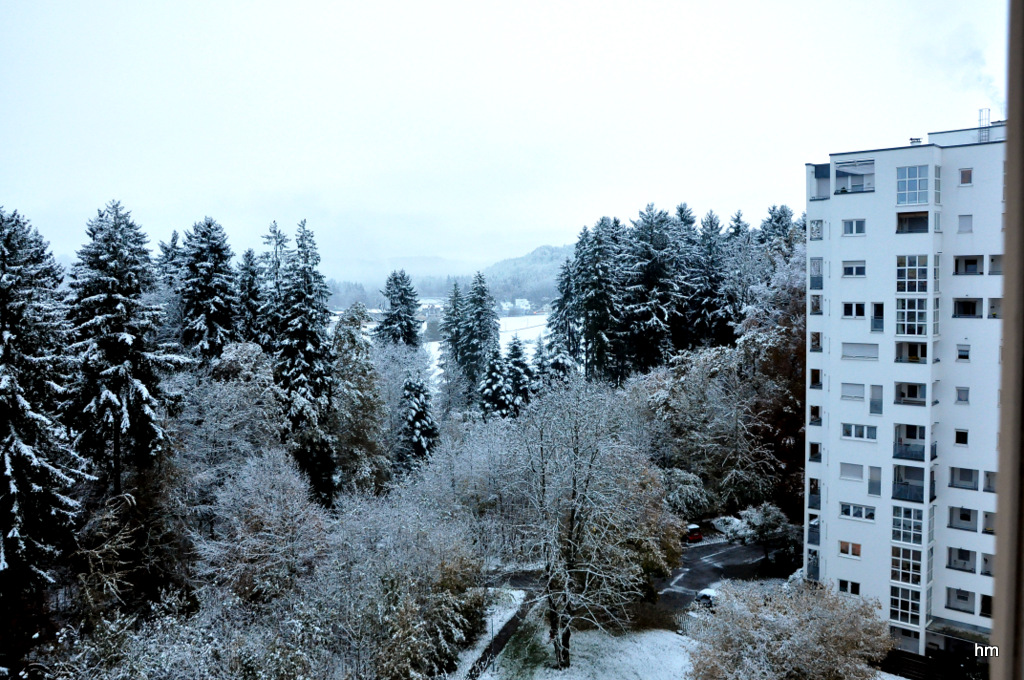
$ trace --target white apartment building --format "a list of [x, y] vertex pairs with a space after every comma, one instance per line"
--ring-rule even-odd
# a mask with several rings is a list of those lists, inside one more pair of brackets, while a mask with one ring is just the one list
[[878, 600], [901, 649], [924, 655], [928, 648], [945, 648], [950, 640], [990, 634], [992, 609], [1001, 333], [1005, 123], [929, 134], [926, 144], [912, 138], [910, 146], [831, 154], [829, 164], [807, 164], [807, 419], [805, 575], [844, 592]]

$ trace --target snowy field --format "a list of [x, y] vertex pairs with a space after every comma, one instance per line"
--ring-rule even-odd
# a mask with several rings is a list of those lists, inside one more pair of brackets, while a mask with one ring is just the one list
[[[543, 335], [546, 329], [547, 314], [538, 314], [515, 317], [503, 317], [499, 319], [500, 326], [499, 331], [502, 350], [505, 351], [514, 337], [518, 336], [526, 346], [527, 355], [532, 358], [537, 339]], [[423, 346], [430, 356], [432, 369], [431, 374], [435, 377], [439, 375], [440, 342], [426, 342]]]

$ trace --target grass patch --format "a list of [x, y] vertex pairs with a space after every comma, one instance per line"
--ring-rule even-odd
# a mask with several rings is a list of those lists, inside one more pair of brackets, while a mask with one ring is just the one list
[[542, 629], [542, 622], [537, 613], [540, 608], [534, 608], [524, 619], [505, 647], [495, 664], [501, 667], [501, 677], [520, 678], [528, 678], [533, 676], [534, 672], [549, 663], [549, 652], [541, 637]]

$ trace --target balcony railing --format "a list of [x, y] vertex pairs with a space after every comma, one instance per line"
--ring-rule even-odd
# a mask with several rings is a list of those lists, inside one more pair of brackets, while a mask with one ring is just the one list
[[907, 356], [902, 356], [898, 355], [894, 358], [896, 363], [927, 363], [927, 357]]
[[980, 271], [954, 271], [953, 275], [960, 276], [983, 275], [984, 272]]
[[902, 444], [894, 443], [894, 452], [893, 457], [898, 459], [918, 461], [925, 461], [925, 445], [921, 444]]
[[912, 484], [904, 482], [893, 482], [892, 495], [893, 499], [922, 503], [924, 502], [924, 485]]
[[946, 566], [950, 569], [966, 572], [973, 573], [976, 571], [974, 563], [969, 561], [955, 560], [950, 560]]
[[871, 332], [880, 332], [884, 331], [884, 317], [871, 317]]
[[906, 397], [898, 397], [894, 401], [895, 404], [911, 405], [918, 406], [926, 406], [926, 399]]
[[822, 419], [819, 417], [815, 418], [813, 417], [808, 420], [809, 425], [814, 426], [821, 426], [822, 424]]
[[818, 581], [820, 577], [820, 568], [818, 563], [814, 562], [808, 564], [806, 579], [813, 581]]
[[808, 545], [820, 545], [820, 529], [811, 527], [808, 531]]
[[813, 453], [809, 454], [809, 462], [813, 462], [818, 463], [822, 462], [822, 456], [820, 452], [816, 454]]
[[984, 576], [993, 577], [993, 572], [992, 567], [987, 567], [983, 566], [979, 573]]
[[978, 490], [978, 482], [976, 478], [973, 482], [965, 482], [958, 480], [954, 479], [949, 482], [949, 487], [953, 488], [971, 490]]
[[809, 384], [809, 388], [812, 389], [822, 389], [823, 385], [822, 382], [818, 381], [819, 382], [812, 382]]
[[948, 528], [976, 533], [978, 529], [977, 522], [962, 522], [958, 520], [956, 521], [951, 521], [947, 524]]
[[821, 352], [823, 351], [821, 346], [819, 345], [811, 345], [809, 349], [810, 352]]
[[821, 502], [821, 498], [820, 494], [808, 494], [808, 505], [809, 509], [816, 509], [820, 510]]
[[935, 460], [937, 457], [937, 442], [932, 442], [931, 447], [931, 460]]
[[809, 277], [810, 279], [810, 290], [822, 290], [823, 286], [823, 276], [819, 275], [817, 276], [813, 275]]

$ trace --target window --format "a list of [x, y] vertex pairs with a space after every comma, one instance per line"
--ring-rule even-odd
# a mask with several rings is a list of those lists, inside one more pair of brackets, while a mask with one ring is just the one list
[[872, 385], [869, 406], [869, 413], [873, 415], [881, 415], [883, 411], [883, 387], [880, 385]]
[[858, 559], [861, 557], [861, 544], [844, 541], [840, 541], [840, 546], [839, 551], [840, 555]]
[[847, 359], [860, 359], [877, 360], [879, 344], [863, 343], [848, 343], [844, 342], [842, 345], [842, 358]]
[[816, 352], [822, 352], [822, 332], [810, 332], [810, 347], [809, 351]]
[[848, 220], [843, 220], [843, 236], [861, 235], [865, 235], [866, 224], [866, 220], [862, 219], [852, 219]]
[[820, 426], [822, 422], [821, 409], [821, 405], [810, 405], [810, 412], [809, 425], [816, 425]]
[[809, 457], [811, 462], [820, 462], [822, 458], [821, 448], [821, 444], [816, 442], [810, 442], [809, 445]]
[[823, 236], [823, 220], [810, 220], [810, 233], [809, 240], [822, 240]]
[[922, 539], [923, 513], [921, 509], [898, 506], [893, 506], [892, 535], [892, 541], [921, 545]]
[[880, 332], [884, 331], [884, 303], [876, 303], [872, 303], [871, 332]]
[[843, 277], [864, 277], [866, 274], [866, 265], [865, 261], [843, 261]]
[[929, 214], [926, 210], [921, 212], [902, 212], [897, 214], [896, 233], [901, 234], [927, 233], [929, 229]]
[[821, 369], [810, 369], [809, 387], [813, 389], [822, 389], [822, 373]]
[[960, 185], [963, 186], [972, 185], [973, 181], [973, 170], [970, 168], [964, 168], [959, 170], [960, 180]]
[[891, 580], [912, 585], [921, 585], [921, 550], [892, 546], [891, 551]]
[[863, 401], [865, 392], [864, 386], [863, 384], [843, 383], [841, 385], [841, 399], [859, 400]]
[[896, 621], [913, 625], [919, 625], [920, 619], [920, 592], [908, 588], [891, 586], [890, 595], [890, 619]]
[[873, 507], [847, 503], [840, 503], [840, 515], [843, 517], [871, 521], [875, 521], [875, 508]]
[[853, 595], [860, 595], [860, 583], [839, 579], [839, 592], [846, 593]]
[[822, 315], [822, 295], [810, 295], [810, 315]]
[[809, 263], [809, 282], [811, 290], [821, 290], [823, 287], [823, 258], [810, 258]]
[[928, 203], [928, 165], [897, 167], [897, 205], [908, 205]]
[[861, 481], [863, 478], [863, 465], [847, 463], [841, 463], [840, 468], [840, 479]]
[[869, 496], [881, 496], [881, 467], [869, 466], [868, 493]]
[[902, 255], [897, 257], [896, 292], [928, 292], [928, 255]]
[[844, 318], [865, 318], [865, 303], [852, 303], [848, 302], [843, 304]]
[[970, 345], [958, 344], [957, 347], [957, 361], [970, 361]]
[[973, 233], [973, 215], [958, 215], [958, 233]]
[[956, 403], [961, 404], [965, 404], [969, 403], [969, 388], [965, 387], [956, 387]]
[[968, 445], [968, 430], [955, 430], [955, 444], [960, 445]]
[[842, 437], [847, 438], [873, 440], [877, 440], [877, 428], [874, 426], [842, 423]]
[[897, 298], [896, 303], [897, 314], [896, 323], [896, 334], [901, 335], [927, 335], [927, 299], [921, 298]]

